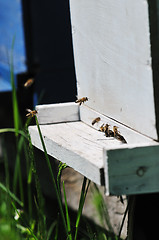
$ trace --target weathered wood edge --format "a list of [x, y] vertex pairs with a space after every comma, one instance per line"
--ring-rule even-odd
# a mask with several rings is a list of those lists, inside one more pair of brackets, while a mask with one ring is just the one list
[[153, 193], [159, 191], [159, 144], [157, 143], [154, 145], [145, 145], [141, 146], [129, 145], [127, 147], [121, 146], [120, 148], [104, 149], [104, 163], [105, 179], [106, 195], [127, 195], [136, 194]]
[[[47, 152], [48, 154], [56, 159], [65, 163], [72, 168], [88, 178], [89, 179], [97, 184], [102, 185], [104, 185], [104, 169], [102, 168], [98, 168], [98, 167], [94, 165], [86, 159], [78, 154], [64, 147], [62, 147], [57, 143], [48, 138], [42, 130], [42, 132], [44, 141], [46, 146]], [[37, 128], [37, 126], [31, 126], [29, 127], [29, 131], [31, 138], [32, 144], [39, 149], [43, 151], [43, 150], [39, 135]]]
[[[141, 143], [141, 144], [149, 142], [155, 142], [150, 138], [134, 130], [129, 128], [121, 123], [118, 122], [92, 109], [87, 106], [83, 105], [79, 106], [79, 105], [73, 102], [69, 102], [71, 103], [50, 104], [42, 105], [38, 105], [37, 104], [36, 109], [38, 113], [37, 115], [39, 123], [40, 124], [48, 124], [64, 122], [83, 121], [83, 122], [97, 130], [99, 130], [99, 128], [103, 123], [107, 123], [111, 125], [111, 128], [115, 125], [119, 127], [119, 131], [127, 138], [128, 143], [132, 144], [133, 143]], [[95, 117], [100, 117], [101, 121], [92, 126], [92, 122]]]
[[[129, 128], [93, 110], [86, 106], [80, 106], [80, 112], [78, 104], [73, 103], [63, 104], [53, 104], [37, 106], [38, 115], [40, 111], [40, 116], [45, 116], [46, 119], [48, 114], [51, 112], [51, 119], [54, 115], [56, 120], [50, 120], [56, 123], [61, 122], [65, 122], [70, 121], [70, 111], [74, 117], [75, 115], [74, 121], [78, 121], [80, 119], [85, 123], [97, 130], [98, 130], [102, 123], [108, 123], [112, 125], [117, 125], [122, 133], [126, 139], [130, 139], [126, 145], [125, 144], [118, 146], [111, 147], [111, 149], [104, 149], [104, 155], [103, 159], [104, 163], [104, 169], [98, 169], [98, 173], [92, 169], [93, 174], [88, 176], [87, 172], [76, 167], [76, 163], [74, 165], [72, 159], [75, 159], [75, 162], [80, 161], [84, 167], [86, 164], [91, 170], [92, 166], [88, 166], [89, 164], [86, 159], [82, 158], [75, 153], [70, 151], [69, 152], [70, 159], [71, 163], [65, 159], [65, 155], [64, 153], [63, 158], [59, 157], [58, 153], [61, 154], [60, 149], [56, 149], [56, 154], [52, 154], [52, 147], [58, 148], [58, 143], [53, 143], [50, 139], [44, 138], [47, 143], [48, 150], [48, 154], [64, 162], [94, 182], [100, 185], [106, 185], [106, 194], [109, 195], [136, 194], [140, 193], [153, 192], [159, 190], [159, 188], [156, 186], [151, 189], [149, 184], [148, 186], [143, 184], [144, 188], [142, 190], [140, 186], [141, 180], [146, 181], [144, 176], [140, 177], [135, 174], [132, 177], [132, 173], [127, 171], [135, 168], [136, 170], [143, 166], [145, 170], [151, 165], [145, 165], [143, 156], [140, 161], [138, 154], [142, 155], [143, 150], [143, 154], [148, 151], [146, 155], [146, 159], [150, 159], [152, 157], [149, 153], [150, 149], [156, 147], [151, 145], [157, 145], [158, 148], [158, 143], [147, 137]], [[30, 126], [29, 129], [31, 136], [32, 141], [35, 146], [43, 151], [36, 126]], [[99, 116], [101, 117], [101, 121], [93, 126], [92, 125], [92, 120]], [[131, 179], [135, 182], [136, 187], [132, 187]], [[128, 167], [130, 159], [132, 160], [130, 166], [132, 167], [129, 169]], [[70, 106], [70, 110], [67, 112], [66, 110], [68, 106]], [[114, 169], [116, 169], [115, 176], [111, 174], [113, 174]], [[65, 110], [68, 116], [64, 116]], [[44, 120], [39, 123], [44, 123]], [[59, 112], [60, 116], [57, 116]], [[136, 181], [139, 179], [139, 183]], [[78, 119], [77, 116], [77, 111], [78, 113]], [[75, 109], [75, 113], [73, 112]], [[125, 175], [127, 178], [125, 179]]]
[[37, 115], [39, 123], [40, 124], [48, 124], [64, 122], [77, 121], [79, 121], [79, 106], [73, 102], [69, 102], [67, 103], [52, 104], [38, 105], [37, 104], [36, 109], [38, 113]]
[[158, 69], [159, 56], [158, 51], [159, 53], [159, 43], [158, 45], [159, 37], [159, 10], [158, 12], [159, 6], [159, 2], [156, 0], [150, 1], [152, 0], [148, 0], [149, 17], [149, 21], [150, 25], [149, 24], [150, 32], [151, 49], [152, 67], [153, 80], [154, 96], [155, 111], [156, 121], [156, 125], [157, 135], [159, 139], [159, 105], [158, 107], [159, 99], [159, 93], [158, 95], [159, 89], [159, 67]]

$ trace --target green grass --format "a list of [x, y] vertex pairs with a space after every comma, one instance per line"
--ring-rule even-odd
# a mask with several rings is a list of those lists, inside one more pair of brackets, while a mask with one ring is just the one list
[[105, 202], [103, 197], [96, 184], [94, 184], [93, 193], [93, 203], [96, 209], [100, 222], [103, 227], [104, 227], [106, 224], [108, 228], [107, 230], [112, 233], [113, 233], [113, 227], [112, 227], [109, 214], [106, 203]]

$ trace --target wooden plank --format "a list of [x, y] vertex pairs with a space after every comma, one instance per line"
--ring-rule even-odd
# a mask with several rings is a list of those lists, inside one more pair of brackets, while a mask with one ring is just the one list
[[86, 104], [91, 108], [124, 124], [152, 138], [157, 139], [155, 110], [154, 105], [154, 94], [152, 74], [149, 23], [148, 3], [144, 0], [129, 0], [125, 1], [121, 0], [116, 1], [114, 0], [70, 0], [71, 19], [76, 73], [78, 94], [81, 97], [86, 96], [90, 99]]
[[36, 109], [38, 113], [37, 115], [39, 123], [40, 124], [45, 124], [56, 123], [74, 121], [79, 121], [79, 106], [76, 104], [72, 102], [68, 103], [52, 104], [37, 105], [36, 108]]
[[[85, 176], [94, 182], [100, 185], [104, 185], [104, 173], [103, 166], [104, 168], [103, 155], [103, 148], [107, 146], [112, 146], [112, 141], [107, 141], [105, 137], [101, 132], [97, 131], [83, 123], [80, 120], [79, 122], [61, 123], [46, 125], [40, 125], [41, 130], [43, 135], [47, 150], [48, 154], [61, 161], [66, 163], [66, 164]], [[33, 145], [42, 150], [42, 147], [39, 136], [36, 126], [30, 126], [29, 129], [30, 134]]]
[[[97, 130], [98, 130], [100, 126], [104, 123], [108, 123], [109, 124], [111, 129], [114, 127], [112, 126], [116, 126], [118, 127], [121, 134], [122, 135], [123, 135], [126, 140], [128, 144], [135, 144], [152, 143], [153, 145], [154, 141], [152, 139], [138, 132], [133, 130], [114, 120], [92, 109], [85, 105], [82, 105], [80, 108], [80, 119], [87, 124]], [[102, 120], [92, 126], [92, 122], [96, 117], [100, 117], [101, 119]]]
[[106, 188], [106, 195], [125, 195], [134, 194], [153, 193], [159, 191], [159, 150], [159, 144], [157, 143], [153, 146], [149, 145], [141, 146], [128, 146], [128, 148], [121, 147], [117, 149], [108, 149], [104, 151], [105, 166]]
[[[49, 115], [47, 123], [48, 122], [54, 121], [54, 124], [44, 124], [40, 125], [48, 153], [50, 155], [66, 164], [99, 185], [106, 185], [106, 193], [115, 195], [143, 193], [156, 191], [157, 187], [157, 184], [152, 187], [149, 179], [145, 178], [147, 169], [150, 169], [150, 174], [147, 176], [150, 178], [151, 170], [157, 156], [155, 151], [153, 155], [153, 150], [155, 143], [158, 148], [158, 143], [147, 137], [103, 115], [84, 105], [80, 106], [78, 104], [70, 103], [68, 104], [56, 104], [37, 106], [38, 118], [43, 117], [41, 122], [44, 123]], [[108, 123], [112, 127], [115, 125], [119, 127], [119, 130], [126, 140], [128, 144], [124, 144], [112, 137], [106, 138], [105, 134], [99, 131], [99, 127], [104, 123]], [[42, 146], [40, 140], [38, 131], [36, 126], [30, 126], [29, 129], [33, 145], [42, 150]], [[97, 117], [101, 117], [101, 121], [92, 126], [92, 120]], [[70, 116], [75, 116], [74, 120], [80, 119], [83, 121], [65, 122], [70, 120]], [[144, 185], [144, 181], [150, 183]], [[141, 176], [143, 170], [144, 172], [143, 176]], [[157, 174], [153, 177], [156, 179]], [[70, 111], [66, 111], [68, 107]], [[73, 113], [73, 109], [75, 109], [75, 113]], [[77, 114], [77, 108], [79, 113]]]

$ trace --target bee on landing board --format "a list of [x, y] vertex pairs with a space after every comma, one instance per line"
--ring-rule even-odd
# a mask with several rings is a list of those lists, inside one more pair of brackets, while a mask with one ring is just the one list
[[102, 124], [99, 129], [99, 131], [104, 132], [105, 130], [105, 124]]
[[83, 97], [81, 98], [76, 100], [75, 103], [79, 103], [79, 105], [80, 105], [85, 102], [89, 100], [88, 99], [87, 97]]
[[127, 143], [125, 139], [120, 133], [118, 130], [118, 127], [115, 126], [113, 127], [114, 135], [115, 138], [123, 143]]
[[92, 125], [94, 125], [94, 124], [99, 122], [101, 119], [102, 118], [98, 117], [96, 118], [92, 121]]
[[120, 134], [119, 130], [118, 132], [118, 127], [117, 126], [113, 126], [114, 136], [117, 134]]
[[108, 124], [106, 124], [105, 127], [105, 133], [106, 137], [114, 137], [114, 132], [108, 128], [111, 126]]
[[27, 118], [31, 118], [35, 116], [37, 113], [37, 112], [38, 111], [34, 110], [26, 109], [26, 111], [30, 113], [26, 114], [26, 116]]
[[103, 127], [103, 131], [104, 131], [106, 137], [109, 137], [108, 132], [109, 131], [109, 127], [110, 125], [109, 124], [105, 124]]
[[24, 87], [27, 88], [28, 88], [34, 83], [34, 79], [32, 78], [28, 79], [24, 84]]

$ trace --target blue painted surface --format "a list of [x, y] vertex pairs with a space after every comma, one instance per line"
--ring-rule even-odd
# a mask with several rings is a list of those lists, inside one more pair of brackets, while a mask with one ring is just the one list
[[13, 53], [14, 68], [14, 72], [15, 76], [18, 73], [25, 72], [27, 69], [25, 63], [26, 59], [25, 48], [22, 17], [22, 12], [21, 1], [19, 0], [0, 0], [0, 91], [9, 91], [11, 90], [10, 81], [10, 59], [12, 42], [14, 37], [15, 37], [15, 41]]

